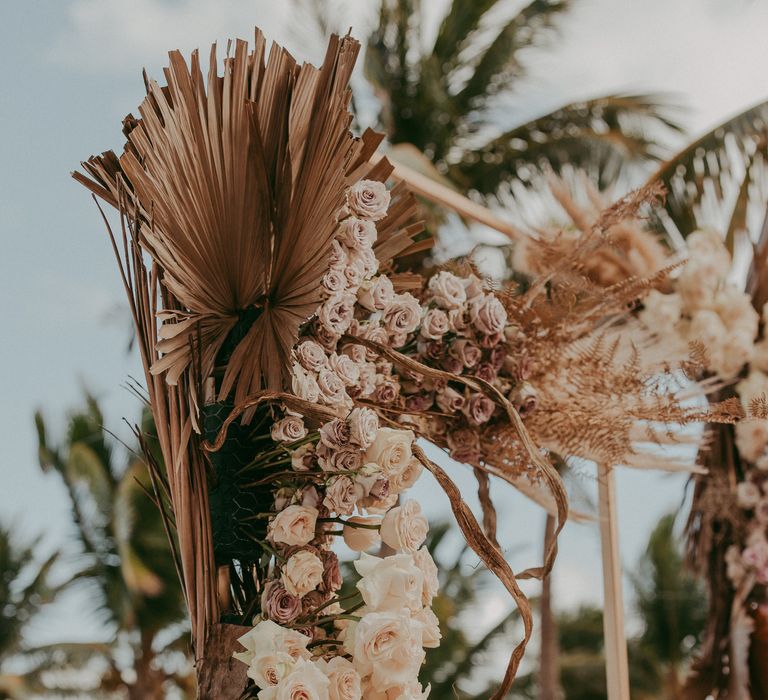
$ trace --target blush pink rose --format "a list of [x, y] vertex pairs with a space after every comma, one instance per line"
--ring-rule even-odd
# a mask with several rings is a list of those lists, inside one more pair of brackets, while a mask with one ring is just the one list
[[269, 527], [270, 536], [273, 542], [291, 545], [307, 545], [314, 537], [318, 511], [314, 508], [296, 505], [292, 505], [281, 511], [271, 520]]
[[380, 534], [383, 541], [395, 551], [414, 552], [425, 542], [428, 531], [428, 522], [422, 513], [420, 504], [414, 500], [407, 500], [404, 505], [393, 508], [386, 513], [382, 522]]
[[385, 217], [390, 203], [391, 196], [384, 183], [365, 179], [357, 182], [347, 191], [347, 205], [352, 212], [360, 218], [372, 221], [377, 221]]

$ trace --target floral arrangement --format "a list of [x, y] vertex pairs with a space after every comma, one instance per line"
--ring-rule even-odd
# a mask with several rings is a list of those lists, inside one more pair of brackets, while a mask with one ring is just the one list
[[696, 488], [688, 526], [692, 563], [706, 576], [711, 595], [709, 623], [703, 651], [688, 682], [688, 691], [708, 683], [709, 688], [724, 686], [739, 689], [739, 697], [750, 698], [748, 687], [758, 682], [748, 671], [749, 642], [760, 613], [756, 604], [764, 604], [768, 575], [768, 420], [764, 417], [768, 387], [768, 342], [760, 336], [760, 328], [766, 326], [768, 308], [759, 314], [750, 295], [728, 280], [733, 276], [731, 257], [716, 231], [696, 231], [687, 238], [688, 257], [669, 293], [651, 291], [638, 318], [668, 344], [675, 341], [701, 343], [701, 363], [723, 396], [736, 394], [748, 419], [731, 426], [718, 426], [711, 443], [703, 448], [702, 459], [709, 472], [695, 477]]
[[[423, 544], [429, 527], [418, 502], [409, 499], [397, 506], [401, 493], [412, 486], [424, 468], [411, 451], [415, 437], [411, 430], [381, 426], [376, 412], [353, 401], [370, 398], [383, 403], [398, 390], [391, 364], [372, 361], [363, 347], [338, 342], [353, 327], [389, 345], [402, 345], [421, 322], [421, 306], [410, 293], [396, 293], [388, 276], [376, 274], [379, 266], [373, 247], [377, 239], [376, 222], [386, 216], [390, 195], [383, 182], [361, 180], [348, 190], [345, 207], [339, 212], [339, 233], [333, 243], [328, 270], [321, 280], [327, 294], [306, 334], [295, 347], [292, 367], [293, 393], [303, 401], [320, 404], [341, 414], [310, 432], [301, 413], [287, 408], [271, 427], [271, 439], [281, 447], [261, 455], [251, 466], [255, 474], [278, 470], [269, 482], [274, 494], [274, 511], [270, 513], [265, 548], [274, 555], [274, 563], [261, 595], [261, 621], [238, 640], [247, 650], [234, 656], [248, 665], [248, 675], [260, 690], [258, 698], [331, 698], [335, 700], [358, 700], [362, 697], [420, 698], [428, 696], [417, 680], [426, 649], [438, 646], [441, 632], [430, 605], [437, 592], [437, 568]], [[332, 547], [338, 539], [360, 556], [354, 566], [361, 577], [352, 596], [339, 597], [342, 580], [338, 557]], [[383, 545], [392, 553], [382, 558], [365, 553]]]

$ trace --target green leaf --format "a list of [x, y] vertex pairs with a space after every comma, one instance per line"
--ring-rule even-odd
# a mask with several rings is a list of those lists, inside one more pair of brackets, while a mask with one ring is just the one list
[[86, 485], [90, 496], [96, 505], [105, 522], [109, 522], [111, 513], [112, 491], [112, 480], [109, 474], [108, 465], [104, 464], [95, 451], [83, 442], [77, 442], [71, 445], [65, 465], [65, 478], [72, 483], [81, 483]]

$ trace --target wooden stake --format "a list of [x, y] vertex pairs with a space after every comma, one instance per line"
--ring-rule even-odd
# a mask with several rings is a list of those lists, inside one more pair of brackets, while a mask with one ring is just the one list
[[608, 700], [630, 700], [627, 650], [622, 589], [622, 575], [619, 551], [615, 489], [613, 468], [603, 465], [598, 465], [598, 493], [604, 589], [604, 614], [603, 618]]
[[387, 156], [376, 153], [371, 157], [370, 162], [374, 164], [383, 158], [388, 157], [394, 167], [391, 177], [407, 184], [412, 192], [433, 202], [442, 205], [467, 218], [490, 227], [504, 234], [513, 240], [518, 240], [528, 236], [508, 222], [498, 217], [485, 207], [475, 202], [446, 186], [404, 165], [398, 163]]

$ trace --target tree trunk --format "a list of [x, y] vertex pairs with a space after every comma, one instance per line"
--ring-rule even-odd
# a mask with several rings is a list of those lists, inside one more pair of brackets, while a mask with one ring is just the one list
[[247, 666], [232, 657], [233, 652], [243, 650], [236, 640], [250, 628], [231, 624], [213, 624], [209, 628], [204, 652], [197, 660], [198, 699], [203, 700], [238, 700], [243, 696], [249, 681], [246, 674]]
[[[542, 592], [540, 602], [540, 621], [541, 639], [539, 681], [541, 700], [559, 700], [561, 696], [559, 677], [559, 653], [558, 632], [552, 608], [552, 581], [551, 572], [542, 580]], [[555, 525], [555, 517], [547, 515], [545, 527], [544, 542], [544, 552], [548, 551], [550, 543], [554, 535]]]

